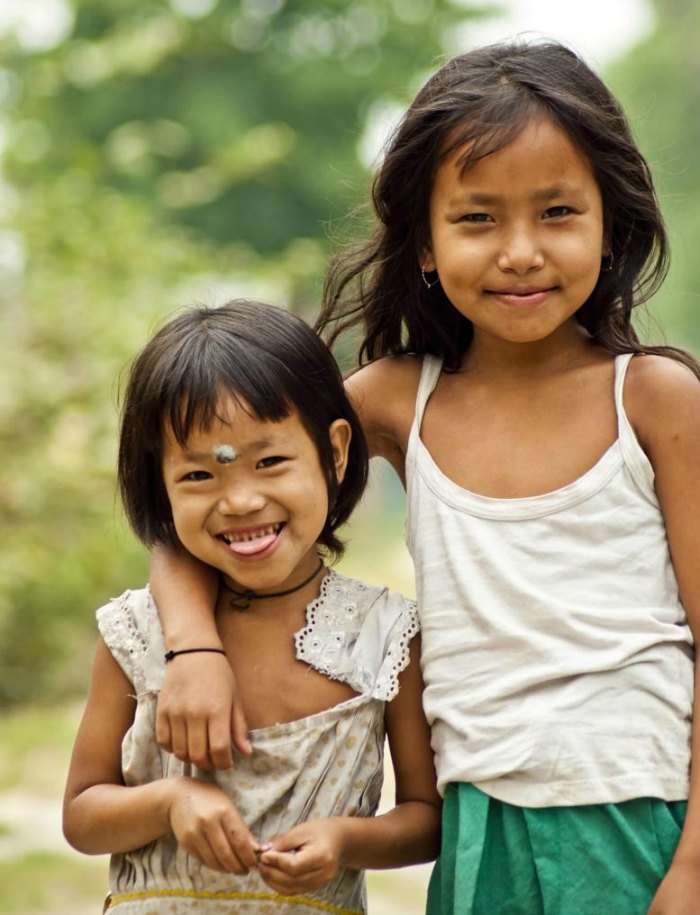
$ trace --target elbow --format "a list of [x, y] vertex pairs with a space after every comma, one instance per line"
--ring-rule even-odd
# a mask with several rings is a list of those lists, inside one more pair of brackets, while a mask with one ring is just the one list
[[63, 835], [68, 844], [77, 851], [87, 855], [95, 855], [104, 853], [103, 849], [97, 847], [91, 839], [89, 824], [81, 814], [73, 808], [74, 801], [64, 805], [62, 824]]

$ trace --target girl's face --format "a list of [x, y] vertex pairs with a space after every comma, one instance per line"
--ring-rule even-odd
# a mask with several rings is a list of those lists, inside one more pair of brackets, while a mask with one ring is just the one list
[[544, 339], [570, 320], [596, 287], [604, 251], [603, 205], [600, 192], [589, 162], [562, 130], [545, 117], [529, 123], [510, 145], [480, 160], [462, 174], [458, 162], [463, 148], [446, 158], [437, 170], [430, 206], [431, 246], [421, 261], [425, 270], [437, 270], [441, 284], [452, 305], [473, 323], [476, 342], [479, 335], [515, 343], [530, 343]]
[[[286, 590], [313, 572], [318, 563], [316, 544], [328, 515], [328, 492], [317, 449], [296, 412], [278, 422], [262, 421], [248, 414], [230, 395], [223, 396], [210, 429], [194, 429], [183, 449], [167, 427], [164, 434], [163, 475], [177, 534], [185, 548], [203, 562], [217, 568], [242, 589], [261, 591]], [[329, 428], [338, 481], [344, 477], [351, 431], [347, 421], [338, 419]]]

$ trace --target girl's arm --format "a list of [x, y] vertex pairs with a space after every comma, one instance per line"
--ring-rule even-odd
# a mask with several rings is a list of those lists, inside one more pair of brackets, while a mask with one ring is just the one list
[[[655, 470], [655, 486], [664, 516], [671, 556], [683, 603], [696, 646], [700, 645], [700, 563], [697, 558], [700, 539], [700, 383], [684, 368], [671, 360], [658, 357], [645, 356], [632, 359], [625, 393], [629, 417]], [[661, 884], [649, 911], [650, 915], [669, 915], [696, 910], [687, 908], [689, 900], [700, 899], [700, 711], [700, 680], [696, 658], [694, 704], [695, 709], [691, 750], [694, 763], [691, 767], [689, 800], [684, 828], [670, 870]]]
[[260, 859], [259, 872], [272, 888], [281, 893], [312, 892], [332, 879], [340, 867], [355, 869], [377, 869], [399, 867], [435, 859], [439, 851], [440, 837], [441, 800], [437, 791], [429, 728], [422, 710], [423, 683], [420, 667], [420, 636], [412, 640], [410, 664], [401, 675], [399, 694], [387, 705], [386, 724], [396, 782], [396, 806], [389, 813], [374, 817], [340, 817], [306, 822], [274, 840], [270, 851], [265, 851]]
[[[224, 769], [233, 765], [231, 741], [241, 753], [249, 755], [251, 751], [244, 714], [238, 697], [234, 674], [224, 655], [209, 653], [194, 653], [176, 656], [167, 666], [157, 711], [156, 738], [161, 746], [181, 760], [191, 762], [203, 769], [216, 768]], [[167, 650], [208, 647], [222, 647], [214, 617], [219, 582], [214, 571], [183, 550], [155, 546], [151, 561], [150, 587], [160, 616]]]
[[256, 844], [228, 798], [215, 786], [189, 778], [160, 779], [142, 786], [125, 787], [121, 776], [121, 747], [124, 736], [133, 721], [135, 706], [133, 687], [100, 638], [95, 658], [88, 700], [75, 743], [64, 798], [63, 827], [66, 839], [76, 849], [88, 854], [118, 853], [139, 848], [172, 831], [180, 843], [208, 867], [244, 874], [255, 863]]

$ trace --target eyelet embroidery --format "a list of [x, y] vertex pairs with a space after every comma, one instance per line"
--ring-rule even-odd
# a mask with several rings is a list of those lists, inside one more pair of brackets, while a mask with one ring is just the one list
[[360, 658], [354, 659], [350, 667], [350, 657], [369, 609], [367, 597], [375, 590], [366, 584], [344, 576], [331, 569], [322, 581], [319, 596], [307, 606], [306, 626], [294, 635], [297, 659], [305, 662], [329, 678], [346, 682], [361, 693], [371, 693], [373, 697], [388, 702], [398, 693], [398, 677], [408, 664], [410, 656], [409, 643], [420, 627], [415, 603], [407, 600], [390, 637], [390, 641], [378, 670], [371, 670]]
[[143, 661], [148, 652], [149, 644], [143, 632], [138, 628], [131, 605], [134, 599], [132, 591], [127, 590], [100, 611], [100, 627], [105, 643], [124, 658], [128, 668], [128, 673], [135, 687], [139, 689], [144, 678]]

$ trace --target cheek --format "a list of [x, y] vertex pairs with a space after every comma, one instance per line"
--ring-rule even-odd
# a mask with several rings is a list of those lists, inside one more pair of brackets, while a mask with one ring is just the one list
[[456, 236], [439, 241], [435, 246], [435, 258], [443, 286], [445, 281], [455, 284], [461, 284], [481, 275], [483, 271], [494, 257], [494, 253], [489, 245], [474, 239], [467, 239]]
[[318, 534], [323, 529], [328, 512], [328, 493], [325, 479], [319, 469], [303, 474], [299, 474], [287, 490], [285, 500], [294, 510], [294, 515], [300, 523], [313, 525], [318, 528]]

